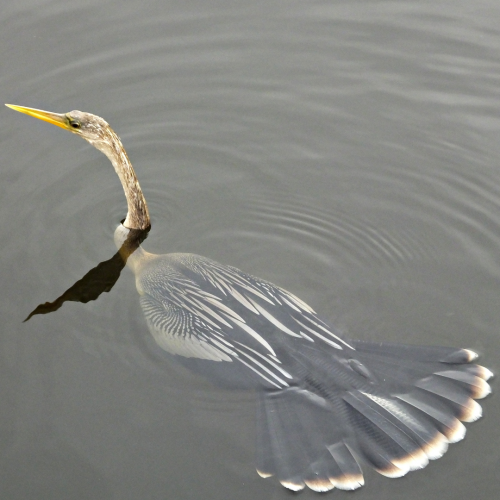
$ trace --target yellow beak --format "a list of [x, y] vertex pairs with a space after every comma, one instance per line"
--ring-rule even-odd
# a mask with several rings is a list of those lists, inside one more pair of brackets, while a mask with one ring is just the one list
[[60, 114], [31, 108], [8, 104], [6, 106], [17, 111], [31, 116], [42, 120], [62, 128], [66, 130], [71, 130], [68, 123], [68, 120], [65, 114]]

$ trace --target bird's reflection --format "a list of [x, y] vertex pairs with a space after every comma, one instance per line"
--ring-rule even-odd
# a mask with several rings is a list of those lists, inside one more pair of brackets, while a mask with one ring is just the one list
[[95, 300], [104, 292], [109, 292], [113, 287], [117, 281], [129, 257], [140, 245], [147, 238], [150, 228], [143, 230], [131, 229], [126, 239], [113, 257], [100, 263], [84, 275], [81, 279], [76, 282], [58, 298], [52, 302], [46, 302], [37, 306], [28, 316], [24, 321], [28, 321], [32, 316], [40, 314], [47, 314], [57, 310], [67, 301], [86, 303], [90, 301]]

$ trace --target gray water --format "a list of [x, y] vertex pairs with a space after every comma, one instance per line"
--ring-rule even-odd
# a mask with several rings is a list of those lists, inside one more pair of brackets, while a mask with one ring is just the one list
[[[154, 253], [193, 252], [230, 264], [290, 289], [351, 337], [468, 347], [483, 354], [481, 362], [497, 373], [500, 365], [500, 27], [500, 3], [496, 0], [463, 1], [257, 0], [122, 1], [4, 0], [0, 14], [0, 101], [62, 112], [79, 109], [104, 116], [123, 139], [148, 201], [153, 223], [145, 248]], [[120, 185], [107, 159], [76, 136], [5, 108], [0, 110], [0, 319], [0, 499], [285, 499], [291, 496], [272, 479], [260, 479], [254, 469], [254, 403], [251, 393], [221, 391], [194, 375], [164, 362], [155, 350], [139, 306], [132, 274], [126, 269], [112, 291], [87, 304], [67, 303], [57, 312], [22, 322], [37, 304], [53, 300], [91, 268], [114, 255], [113, 230], [127, 211]], [[465, 441], [452, 446], [443, 458], [400, 480], [390, 480], [365, 469], [366, 486], [353, 494], [334, 492], [324, 498], [491, 499], [498, 493], [500, 399], [495, 394], [483, 402], [485, 417], [469, 427]], [[320, 498], [307, 490], [300, 498]]]

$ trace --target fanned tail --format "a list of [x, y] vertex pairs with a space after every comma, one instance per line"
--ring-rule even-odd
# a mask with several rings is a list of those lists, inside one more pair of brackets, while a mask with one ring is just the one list
[[[335, 487], [348, 490], [356, 489], [364, 484], [361, 468], [350, 449], [342, 439], [342, 431], [336, 427], [336, 419], [332, 417], [331, 406], [321, 398], [297, 387], [284, 390], [261, 393], [258, 415], [257, 471], [263, 478], [276, 475], [282, 485], [294, 491], [302, 490], [305, 485], [318, 492], [327, 491]], [[331, 442], [325, 442], [325, 435], [332, 437]]]
[[[258, 412], [257, 471], [263, 477], [276, 476], [283, 486], [295, 491], [308, 487], [321, 493], [335, 488], [350, 490], [358, 488], [364, 484], [360, 463], [364, 462], [387, 477], [401, 477], [409, 471], [425, 467], [429, 461], [439, 458], [447, 451], [448, 444], [461, 440], [466, 433], [462, 421], [472, 422], [481, 416], [481, 406], [475, 401], [491, 393], [487, 381], [493, 374], [487, 369], [471, 363], [478, 356], [470, 350], [411, 346], [365, 342], [352, 342], [356, 349], [351, 354], [353, 359], [343, 359], [332, 364], [331, 373], [325, 372], [325, 363], [318, 362], [314, 366], [320, 368], [315, 379], [311, 379], [302, 386], [260, 393]], [[332, 387], [333, 377], [341, 382]], [[303, 361], [302, 353], [295, 358]]]

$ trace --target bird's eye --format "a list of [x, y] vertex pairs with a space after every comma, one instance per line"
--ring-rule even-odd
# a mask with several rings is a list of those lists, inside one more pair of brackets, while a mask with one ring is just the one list
[[77, 120], [75, 120], [71, 119], [69, 122], [70, 127], [74, 129], [79, 129], [81, 127], [81, 123]]

